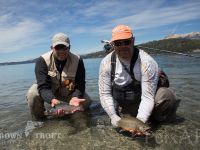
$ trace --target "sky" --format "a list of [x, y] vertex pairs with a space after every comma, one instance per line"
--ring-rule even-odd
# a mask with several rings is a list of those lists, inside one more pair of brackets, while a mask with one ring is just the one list
[[52, 36], [59, 32], [63, 32], [69, 36], [71, 43], [71, 52], [77, 54], [85, 54], [98, 51], [103, 49], [103, 45], [100, 41], [103, 39], [110, 40], [112, 30], [116, 25], [123, 24], [127, 25], [131, 27], [136, 40], [136, 44], [144, 43], [150, 41], [161, 39], [170, 34], [180, 34], [200, 31], [200, 0], [120, 0], [42, 0], [34, 0], [30, 1], [24, 0], [1, 0], [0, 3], [1, 8], [0, 11], [0, 63], [2, 62], [19, 61], [33, 59], [50, 50]]

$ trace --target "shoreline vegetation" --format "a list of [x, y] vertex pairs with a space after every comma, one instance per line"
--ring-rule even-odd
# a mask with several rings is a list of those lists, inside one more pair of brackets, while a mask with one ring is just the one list
[[[156, 49], [165, 50], [173, 52], [179, 52], [187, 54], [193, 54], [200, 53], [200, 39], [193, 39], [177, 38], [174, 38], [170, 39], [164, 39], [156, 41], [153, 41], [137, 45], [137, 46], [144, 47], [146, 48], [140, 48], [151, 54], [164, 54], [164, 52], [157, 50], [153, 50], [151, 49]], [[96, 58], [101, 58], [107, 55], [108, 53], [105, 52], [105, 50], [100, 50], [102, 51], [99, 51], [87, 54], [81, 55], [80, 55], [83, 59]], [[8, 62], [0, 63], [0, 66], [9, 65], [25, 64], [30, 63], [35, 63], [37, 59], [37, 58], [33, 59], [24, 61], [12, 62]], [[102, 46], [103, 48], [103, 45]]]
[[[176, 39], [165, 39], [157, 41], [153, 41], [137, 45], [135, 45], [141, 48], [139, 49], [142, 49], [146, 51], [147, 53], [152, 54], [170, 54], [165, 52], [159, 51], [159, 50], [165, 50], [173, 52], [177, 52], [181, 53], [190, 54], [200, 53], [200, 39], [188, 39], [178, 38]], [[95, 52], [88, 54], [87, 54], [80, 56], [84, 59], [91, 58], [101, 58], [107, 55], [108, 53], [104, 52], [106, 51], [104, 50], [96, 52]], [[155, 50], [153, 50], [151, 49], [155, 49]], [[156, 50], [156, 49], [160, 49], [158, 50]]]

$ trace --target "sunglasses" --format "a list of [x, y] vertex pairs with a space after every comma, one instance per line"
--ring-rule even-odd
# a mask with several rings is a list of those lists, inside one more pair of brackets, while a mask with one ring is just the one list
[[131, 40], [122, 40], [118, 41], [114, 41], [114, 45], [118, 47], [121, 46], [127, 46], [131, 44]]
[[64, 51], [69, 50], [69, 47], [67, 47], [64, 45], [58, 45], [54, 47], [56, 51]]

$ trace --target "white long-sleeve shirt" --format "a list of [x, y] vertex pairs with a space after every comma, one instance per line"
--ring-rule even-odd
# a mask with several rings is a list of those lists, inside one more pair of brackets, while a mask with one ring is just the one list
[[[154, 107], [154, 98], [157, 86], [158, 78], [158, 66], [156, 62], [152, 57], [142, 50], [139, 50], [139, 54], [133, 69], [133, 74], [134, 72], [135, 79], [141, 82], [142, 91], [141, 100], [138, 111], [137, 118], [144, 122], [146, 122], [151, 114], [152, 111]], [[111, 57], [112, 53], [110, 53], [101, 61], [99, 73], [99, 91], [101, 104], [104, 109], [107, 113], [111, 119], [116, 117], [116, 112], [114, 106], [114, 100], [111, 93]], [[124, 69], [124, 68], [120, 62], [116, 54], [116, 65], [114, 82], [119, 85], [124, 86], [132, 82], [132, 80], [130, 76]], [[125, 63], [128, 69], [130, 65], [129, 63]]]

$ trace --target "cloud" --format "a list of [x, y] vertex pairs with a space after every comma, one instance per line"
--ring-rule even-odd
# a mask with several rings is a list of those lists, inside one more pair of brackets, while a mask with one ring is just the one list
[[[119, 8], [117, 7], [121, 4], [120, 3], [119, 1], [115, 1], [111, 0], [112, 1], [96, 1], [96, 3], [91, 5], [86, 9], [85, 9], [83, 14], [84, 14], [85, 17], [94, 17], [99, 15], [100, 14], [104, 16], [104, 18], [107, 14], [109, 16], [113, 15], [111, 16], [115, 15], [115, 12], [113, 12], [117, 9], [113, 10], [113, 8]], [[111, 12], [112, 9], [112, 14]]]
[[[98, 14], [103, 14], [101, 15], [109, 14], [103, 17], [105, 18], [100, 18], [99, 24], [87, 27], [88, 26], [82, 26], [81, 34], [85, 31], [92, 34], [103, 35], [110, 33], [113, 27], [119, 24], [126, 24], [130, 26], [135, 30], [139, 30], [148, 29], [170, 25], [178, 23], [182, 23], [190, 20], [199, 19], [200, 13], [199, 9], [200, 7], [200, 2], [196, 1], [192, 2], [187, 2], [179, 4], [169, 5], [167, 6], [163, 5], [164, 1], [155, 1], [151, 2], [146, 0], [145, 3], [141, 2], [123, 3], [123, 5], [117, 1], [115, 3], [109, 2], [103, 2], [90, 7], [86, 10], [82, 10], [82, 13], [85, 14], [85, 17], [89, 17], [98, 18]], [[114, 18], [111, 16], [119, 16]]]
[[76, 27], [73, 33], [75, 34], [79, 34], [87, 32], [86, 29], [87, 28], [80, 27]]
[[[176, 28], [176, 23], [181, 23], [193, 20], [199, 19], [200, 13], [199, 9], [200, 5], [200, 1], [177, 1], [155, 0], [151, 1], [147, 0], [138, 1], [134, 0], [133, 1], [127, 0], [119, 1], [121, 0], [106, 0], [98, 1], [94, 0], [86, 1], [74, 1], [72, 0], [55, 2], [35, 1], [27, 2], [25, 1], [10, 0], [0, 2], [2, 8], [0, 11], [0, 34], [4, 36], [0, 36], [0, 52], [11, 52], [23, 50], [45, 42], [49, 42], [49, 36], [57, 32], [65, 32], [70, 35], [75, 36], [87, 34], [86, 38], [95, 37], [104, 37], [110, 35], [112, 28], [118, 24], [126, 24], [132, 27], [134, 31], [136, 31], [138, 35], [142, 33], [143, 34], [147, 32], [151, 29], [155, 29], [163, 26], [170, 25], [175, 26], [174, 30], [170, 29], [172, 33], [182, 25], [178, 24]], [[17, 5], [19, 3], [22, 5]]]
[[9, 14], [5, 14], [1, 16], [0, 17], [0, 26], [3, 26], [7, 21], [11, 19], [11, 15]]
[[151, 28], [159, 27], [161, 26], [173, 24], [191, 20], [195, 19], [199, 19], [200, 14], [199, 10], [200, 4], [200, 2], [195, 2], [197, 3], [190, 3], [178, 6], [177, 5], [169, 7], [160, 8], [147, 10], [139, 12], [136, 14], [114, 20], [113, 19], [113, 23], [117, 24], [121, 24], [122, 23], [127, 24], [133, 26], [135, 30]]
[[[29, 47], [42, 42], [43, 40], [39, 35], [40, 31], [43, 29], [43, 25], [39, 22], [32, 20], [28, 19], [24, 19], [20, 21], [12, 21], [10, 20], [15, 19], [9, 15], [2, 15], [4, 16], [0, 16], [0, 52], [12, 52], [22, 50]], [[15, 22], [15, 24], [12, 23]]]

